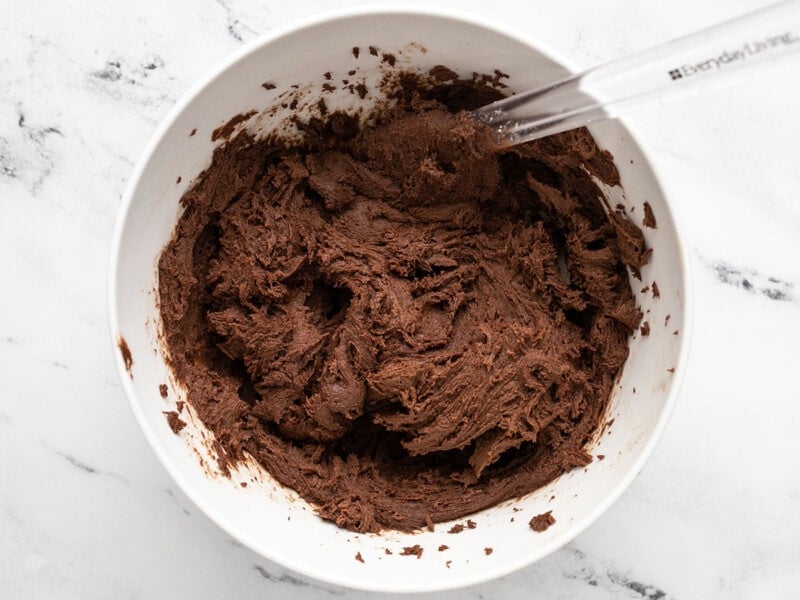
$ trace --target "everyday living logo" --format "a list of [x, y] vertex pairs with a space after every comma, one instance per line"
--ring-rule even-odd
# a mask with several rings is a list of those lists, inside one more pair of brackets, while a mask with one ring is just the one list
[[667, 74], [673, 81], [688, 77], [713, 69], [719, 69], [727, 65], [747, 60], [749, 58], [770, 50], [783, 46], [787, 46], [798, 42], [800, 39], [790, 32], [770, 37], [763, 40], [745, 43], [741, 48], [723, 52], [717, 56], [696, 63], [686, 64], [674, 69], [669, 70]]

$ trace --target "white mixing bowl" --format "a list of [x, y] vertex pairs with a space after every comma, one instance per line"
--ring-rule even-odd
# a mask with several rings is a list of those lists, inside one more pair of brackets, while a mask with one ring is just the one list
[[[642, 271], [643, 282], [632, 281], [637, 300], [650, 324], [650, 336], [633, 336], [630, 355], [612, 398], [607, 418], [614, 421], [593, 442], [591, 453], [606, 458], [568, 473], [538, 491], [471, 516], [478, 525], [457, 535], [447, 534], [448, 524], [438, 525], [434, 533], [358, 535], [321, 520], [305, 502], [253, 466], [251, 472], [235, 472], [233, 480], [218, 476], [206, 429], [192, 417], [180, 435], [174, 435], [163, 414], [185, 395], [169, 373], [159, 338], [160, 319], [157, 292], [157, 262], [182, 210], [178, 200], [197, 175], [209, 165], [216, 142], [211, 142], [211, 131], [241, 112], [262, 111], [275, 104], [277, 96], [294, 84], [309, 84], [296, 93], [318, 94], [326, 71], [335, 84], [356, 68], [372, 82], [381, 77], [381, 61], [366, 50], [371, 45], [396, 55], [399, 65], [423, 71], [441, 63], [463, 74], [492, 73], [496, 67], [508, 74], [510, 90], [526, 90], [574, 71], [551, 50], [506, 29], [460, 13], [417, 7], [359, 8], [317, 17], [268, 34], [241, 50], [184, 96], [162, 123], [138, 163], [124, 195], [113, 243], [109, 288], [110, 322], [115, 344], [124, 339], [134, 360], [129, 372], [119, 351], [117, 357], [124, 388], [136, 417], [160, 460], [184, 492], [225, 531], [263, 556], [309, 576], [337, 584], [366, 589], [399, 592], [443, 590], [488, 580], [528, 565], [559, 548], [597, 519], [624, 491], [649, 456], [668, 419], [686, 362], [691, 302], [686, 256], [667, 196], [639, 142], [624, 121], [610, 121], [590, 127], [600, 146], [613, 153], [626, 191], [612, 190], [612, 206], [620, 201], [640, 224], [645, 200], [651, 205], [659, 226], [643, 231], [654, 252], [651, 261]], [[374, 98], [361, 99], [341, 87], [325, 96], [329, 107], [369, 104]], [[532, 516], [552, 509], [556, 523], [543, 533], [535, 533], [526, 524]], [[246, 126], [257, 132], [270, 131], [286, 112], [252, 118]], [[399, 555], [401, 548], [418, 544], [425, 549], [421, 558]], [[656, 280], [661, 298], [639, 290]], [[168, 382], [169, 399], [162, 398], [158, 387]], [[363, 50], [357, 59], [351, 50], [355, 45]], [[436, 551], [442, 543], [450, 547], [447, 551]], [[354, 560], [359, 551], [364, 562]]]

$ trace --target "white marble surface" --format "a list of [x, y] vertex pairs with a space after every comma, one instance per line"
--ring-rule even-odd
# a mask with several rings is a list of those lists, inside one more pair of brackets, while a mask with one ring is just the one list
[[[0, 598], [378, 598], [301, 578], [239, 546], [201, 514], [175, 487], [141, 434], [118, 383], [106, 321], [105, 285], [111, 231], [126, 178], [159, 120], [186, 89], [216, 63], [254, 36], [326, 8], [356, 4], [348, 1], [174, 0], [48, 2], [44, 0], [1, 0], [0, 5], [0, 451]], [[600, 520], [561, 551], [514, 575], [439, 598], [620, 598], [639, 599], [797, 598], [800, 593], [800, 460], [796, 449], [800, 426], [800, 96], [800, 66], [791, 66], [731, 89], [688, 102], [642, 111], [634, 117], [683, 214], [696, 283], [696, 324], [690, 367], [678, 405], [663, 440], [635, 483]], [[463, 8], [523, 29], [586, 67], [766, 4], [761, 0], [679, 0], [659, 4], [633, 0], [488, 3], [452, 0], [438, 4]]]

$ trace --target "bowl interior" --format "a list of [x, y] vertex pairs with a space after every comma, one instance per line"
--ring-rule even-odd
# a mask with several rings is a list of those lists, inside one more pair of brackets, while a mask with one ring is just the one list
[[[195, 418], [176, 436], [164, 417], [186, 393], [176, 386], [164, 361], [159, 335], [156, 264], [180, 213], [179, 198], [196, 176], [209, 164], [213, 147], [211, 132], [237, 114], [280, 105], [279, 95], [297, 84], [314, 100], [319, 96], [326, 71], [337, 84], [356, 68], [370, 90], [382, 74], [381, 53], [393, 53], [399, 65], [424, 70], [443, 63], [461, 74], [506, 72], [511, 90], [523, 90], [555, 79], [569, 72], [553, 55], [502, 31], [465, 18], [421, 11], [362, 11], [316, 21], [266, 38], [238, 55], [176, 107], [145, 154], [127, 190], [112, 258], [110, 299], [112, 332], [126, 341], [134, 361], [129, 375], [118, 355], [125, 389], [138, 420], [162, 462], [189, 497], [230, 534], [266, 557], [308, 575], [343, 585], [384, 591], [418, 591], [450, 588], [489, 579], [533, 562], [567, 542], [590, 523], [622, 492], [641, 466], [663, 426], [676, 387], [678, 362], [684, 351], [685, 275], [680, 241], [664, 194], [640, 147], [620, 121], [605, 122], [591, 128], [600, 145], [614, 153], [625, 190], [610, 190], [613, 204], [621, 203], [639, 225], [645, 200], [650, 203], [658, 223], [657, 229], [643, 229], [654, 256], [642, 272], [642, 282], [633, 280], [637, 300], [650, 326], [650, 336], [635, 335], [631, 341], [631, 354], [614, 393], [607, 418], [614, 421], [595, 440], [591, 452], [606, 458], [564, 475], [543, 489], [472, 516], [478, 527], [448, 535], [449, 524], [438, 525], [433, 533], [358, 535], [321, 521], [307, 504], [255, 466], [228, 479], [217, 475], [208, 433]], [[360, 98], [342, 86], [324, 97], [331, 108], [370, 104], [375, 96]], [[274, 129], [287, 114], [278, 110], [255, 117], [247, 126], [258, 132]], [[544, 533], [535, 533], [526, 524], [532, 516], [552, 509], [557, 522]], [[398, 555], [403, 547], [418, 544], [425, 549], [422, 558]], [[158, 387], [167, 382], [170, 396], [162, 399]], [[653, 298], [652, 281], [657, 281], [661, 297]], [[380, 49], [376, 57], [369, 52], [369, 45]], [[450, 547], [446, 552], [436, 551], [441, 543]], [[351, 48], [361, 48], [357, 59]], [[359, 551], [364, 563], [354, 560]]]

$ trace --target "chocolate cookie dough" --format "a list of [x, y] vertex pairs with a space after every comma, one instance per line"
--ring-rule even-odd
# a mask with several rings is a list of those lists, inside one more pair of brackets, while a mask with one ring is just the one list
[[572, 131], [496, 153], [486, 151], [485, 135], [464, 112], [500, 95], [484, 80], [446, 82], [408, 74], [402, 77], [395, 105], [361, 130], [355, 118], [337, 112], [302, 124], [306, 140], [293, 144], [276, 139], [255, 140], [244, 132], [215, 151], [213, 162], [183, 198], [185, 210], [159, 262], [161, 312], [171, 365], [203, 423], [215, 434], [223, 459], [233, 464], [250, 454], [278, 480], [315, 505], [322, 517], [355, 531], [409, 530], [460, 517], [543, 486], [566, 470], [592, 461], [584, 447], [601, 418], [614, 381], [628, 354], [627, 338], [640, 322], [625, 266], [637, 269], [649, 259], [640, 230], [620, 214], [607, 215], [594, 176], [611, 185], [620, 183], [610, 155], [598, 149], [587, 130]]

